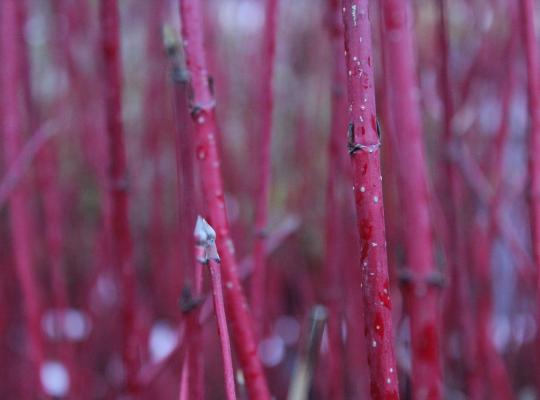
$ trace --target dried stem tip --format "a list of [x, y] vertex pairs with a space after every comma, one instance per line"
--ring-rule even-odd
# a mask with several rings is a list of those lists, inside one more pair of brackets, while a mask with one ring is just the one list
[[208, 222], [203, 218], [199, 215], [196, 222], [194, 232], [194, 236], [197, 244], [202, 250], [198, 256], [198, 261], [206, 264], [209, 260], [213, 260], [219, 263], [220, 259], [216, 245], [216, 232]]

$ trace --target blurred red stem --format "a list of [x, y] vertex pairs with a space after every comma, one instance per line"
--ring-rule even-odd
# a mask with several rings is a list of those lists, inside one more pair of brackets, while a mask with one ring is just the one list
[[111, 208], [110, 219], [113, 262], [119, 273], [122, 293], [121, 300], [122, 328], [123, 345], [122, 356], [126, 374], [126, 391], [132, 395], [137, 393], [136, 381], [138, 366], [138, 353], [136, 340], [135, 305], [135, 277], [132, 256], [133, 250], [128, 218], [128, 187], [127, 166], [122, 119], [122, 81], [120, 47], [120, 24], [117, 0], [100, 0], [101, 40], [104, 62], [106, 122], [109, 144], [109, 192]]
[[260, 339], [264, 333], [264, 327], [266, 288], [266, 253], [265, 249], [267, 238], [268, 210], [269, 196], [271, 181], [271, 146], [273, 103], [273, 79], [276, 33], [276, 22], [278, 10], [278, 0], [265, 0], [265, 22], [262, 43], [261, 84], [261, 126], [258, 147], [260, 151], [258, 165], [258, 186], [256, 195], [255, 222], [254, 267], [252, 276], [251, 289], [251, 302], [257, 338]]

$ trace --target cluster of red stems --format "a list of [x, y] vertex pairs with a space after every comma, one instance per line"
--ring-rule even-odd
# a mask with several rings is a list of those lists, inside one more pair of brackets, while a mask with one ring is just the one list
[[540, 171], [540, 56], [536, 34], [534, 0], [151, 0], [0, 0], [0, 127], [2, 150], [0, 237], [0, 398], [146, 399], [400, 399], [529, 399], [540, 393]]

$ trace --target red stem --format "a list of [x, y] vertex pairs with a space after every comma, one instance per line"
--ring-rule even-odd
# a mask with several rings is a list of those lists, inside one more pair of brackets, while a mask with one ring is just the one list
[[347, 122], [346, 110], [347, 106], [346, 89], [345, 60], [342, 55], [343, 49], [343, 27], [340, 0], [329, 0], [327, 14], [329, 35], [332, 47], [333, 64], [332, 69], [331, 128], [328, 146], [328, 161], [326, 195], [325, 228], [326, 236], [325, 273], [326, 288], [325, 299], [328, 310], [328, 319], [327, 323], [329, 364], [328, 397], [334, 399], [344, 398], [345, 394], [343, 365], [344, 361], [344, 351], [342, 337], [343, 305], [342, 287], [343, 283], [342, 256], [343, 244], [346, 240], [345, 214], [346, 204], [343, 198], [345, 179], [343, 166], [346, 165], [346, 149], [342, 146], [343, 128]]
[[[523, 27], [526, 55], [528, 86], [528, 103], [530, 124], [528, 152], [529, 190], [529, 213], [532, 242], [532, 252], [537, 271], [540, 266], [540, 157], [538, 157], [540, 150], [540, 61], [536, 36], [536, 30], [534, 18], [535, 14], [535, 2], [532, 0], [521, 0], [521, 23]], [[540, 274], [538, 274], [537, 288], [540, 288]], [[540, 350], [540, 335], [537, 338], [537, 346]], [[538, 299], [536, 304], [540, 304], [540, 293], [537, 289]], [[538, 312], [537, 321], [540, 321], [540, 312]]]
[[[177, 353], [184, 342], [184, 333], [187, 325], [182, 321], [179, 325], [177, 331], [177, 340], [173, 349], [168, 357], [157, 362], [150, 363], [142, 367], [138, 379], [140, 387], [147, 387], [159, 374], [171, 360], [173, 354]], [[298, 228], [298, 220], [290, 221], [281, 228], [283, 231], [277, 231], [269, 237], [267, 250], [269, 255], [273, 251], [293, 232]], [[211, 303], [208, 297], [200, 308], [201, 312], [199, 318], [199, 324], [205, 323], [210, 314], [203, 311], [208, 309]], [[250, 274], [252, 270], [248, 267], [252, 261], [251, 257], [247, 257], [240, 262], [240, 266], [244, 266], [244, 274], [240, 277], [245, 280]], [[201, 284], [197, 283], [202, 281], [202, 277], [199, 273], [201, 277], [196, 280], [196, 287]]]
[[221, 276], [219, 265], [216, 261], [210, 259], [208, 264], [211, 276], [214, 306], [217, 321], [218, 331], [220, 338], [221, 349], [222, 353], [225, 382], [226, 391], [228, 400], [236, 400], [234, 372], [231, 353], [230, 342], [224, 303]]
[[271, 178], [271, 146], [273, 103], [273, 78], [276, 34], [276, 22], [278, 10], [278, 0], [266, 0], [265, 22], [262, 47], [263, 51], [261, 67], [262, 96], [261, 103], [261, 133], [258, 145], [260, 151], [258, 164], [259, 170], [258, 186], [256, 195], [255, 224], [254, 267], [251, 285], [251, 302], [255, 325], [256, 336], [260, 339], [263, 334], [264, 327], [266, 288], [266, 253], [265, 249], [267, 238], [268, 207]]
[[[474, 342], [473, 321], [469, 306], [467, 282], [468, 272], [466, 268], [466, 253], [462, 223], [457, 212], [462, 205], [464, 194], [463, 182], [460, 178], [458, 169], [453, 161], [446, 157], [444, 165], [444, 172], [443, 176], [445, 191], [449, 198], [446, 211], [448, 231], [448, 248], [445, 253], [449, 255], [450, 285], [449, 294], [447, 304], [447, 312], [456, 309], [460, 310], [456, 317], [461, 343], [468, 396], [473, 400], [478, 398], [480, 383], [478, 374], [476, 370], [476, 347]], [[444, 106], [443, 135], [442, 140], [443, 148], [450, 149], [454, 144], [451, 124], [454, 116], [454, 108], [449, 68], [449, 48], [445, 0], [439, 0], [440, 20], [439, 28], [440, 60], [440, 78], [441, 94]], [[446, 323], [450, 320], [446, 318]]]
[[531, 183], [530, 189], [531, 211], [533, 239], [533, 247], [535, 260], [540, 265], [540, 185], [540, 160], [537, 156], [540, 145], [540, 62], [535, 33], [534, 12], [534, 2], [531, 0], [521, 0], [522, 14], [522, 21], [525, 38], [527, 68], [528, 86], [528, 95], [530, 120], [529, 151], [529, 171]]
[[[32, 378], [35, 387], [39, 387], [38, 381], [40, 364], [43, 360], [43, 347], [41, 331], [40, 308], [40, 289], [33, 274], [33, 248], [30, 238], [31, 227], [28, 192], [26, 185], [22, 184], [12, 190], [9, 196], [9, 202], [14, 261], [19, 282], [21, 286], [29, 345], [28, 354], [34, 368]], [[19, 68], [20, 50], [19, 43], [17, 39], [17, 9], [15, 0], [6, 0], [1, 2], [0, 9], [0, 54], [3, 61], [0, 66], [0, 88], [2, 92], [0, 98], [0, 113], [1, 127], [4, 138], [4, 161], [8, 167], [15, 163], [20, 153], [23, 124], [21, 110], [18, 100], [22, 82]]]
[[193, 95], [191, 115], [195, 124], [196, 138], [196, 147], [195, 152], [199, 165], [205, 201], [210, 213], [210, 221], [217, 233], [218, 250], [221, 258], [225, 280], [227, 284], [226, 297], [227, 310], [231, 320], [235, 348], [245, 377], [249, 398], [265, 400], [270, 398], [269, 391], [260, 361], [257, 355], [253, 326], [242, 287], [239, 280], [233, 245], [225, 209], [223, 186], [216, 140], [215, 100], [210, 88], [204, 45], [200, 0], [180, 0], [182, 31], [184, 47]]
[[[181, 265], [186, 289], [191, 286], [191, 282], [195, 283], [194, 298], [199, 299], [201, 292], [202, 280], [200, 268], [195, 262], [193, 247], [193, 236], [191, 225], [195, 220], [197, 213], [197, 205], [200, 204], [199, 197], [195, 187], [193, 130], [189, 122], [187, 95], [187, 74], [181, 61], [177, 42], [172, 38], [165, 38], [174, 42], [166, 43], [171, 63], [171, 69], [174, 86], [174, 100], [176, 123], [176, 133], [175, 137], [177, 174], [178, 213], [179, 217]], [[188, 394], [190, 399], [197, 400], [204, 398], [204, 361], [202, 347], [202, 328], [199, 319], [199, 307], [187, 314], [187, 335], [188, 347], [186, 355], [187, 364], [182, 367], [187, 369]]]
[[123, 340], [122, 356], [126, 374], [126, 389], [128, 393], [136, 393], [137, 359], [138, 355], [135, 331], [135, 307], [134, 302], [135, 280], [132, 256], [133, 251], [128, 219], [128, 197], [127, 166], [122, 119], [122, 80], [119, 35], [119, 14], [117, 0], [100, 0], [100, 17], [104, 63], [104, 68], [106, 111], [106, 121], [109, 143], [109, 192], [111, 208], [110, 218], [113, 261], [120, 274], [122, 296], [121, 305]]
[[46, 122], [29, 138], [17, 155], [8, 167], [8, 170], [0, 183], [0, 208], [2, 208], [10, 196], [27, 172], [35, 157], [48, 141], [57, 131], [58, 127], [50, 122]]
[[411, 7], [408, 1], [384, 0], [380, 2], [381, 12], [382, 47], [384, 52], [386, 87], [390, 108], [391, 128], [389, 130], [397, 166], [396, 174], [404, 222], [407, 232], [404, 238], [406, 262], [409, 267], [410, 281], [405, 285], [404, 295], [411, 320], [412, 372], [412, 398], [421, 398], [438, 399], [442, 398], [442, 367], [440, 347], [440, 286], [441, 276], [434, 264], [433, 245], [428, 188], [428, 175], [424, 153], [421, 116], [416, 94], [419, 90], [416, 75], [413, 36], [411, 30]]
[[189, 374], [190, 376], [188, 364], [189, 360], [189, 353], [182, 364], [182, 368], [180, 384], [179, 400], [188, 400], [189, 398]]
[[386, 248], [380, 160], [380, 142], [377, 133], [372, 47], [370, 25], [368, 16], [369, 0], [343, 0], [343, 18], [345, 29], [345, 47], [348, 78], [349, 120], [349, 146], [353, 171], [354, 190], [360, 239], [361, 254], [359, 262], [362, 269], [362, 280], [361, 284], [364, 300], [364, 312], [368, 359], [370, 367], [371, 387], [370, 391], [373, 399], [399, 399], [398, 384], [393, 343], [393, 333]]

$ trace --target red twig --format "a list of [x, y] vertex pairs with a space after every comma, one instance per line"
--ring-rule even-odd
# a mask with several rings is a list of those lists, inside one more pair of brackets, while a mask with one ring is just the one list
[[[529, 213], [532, 242], [532, 248], [533, 258], [536, 265], [536, 270], [538, 273], [540, 266], [540, 157], [537, 156], [540, 154], [540, 58], [536, 35], [536, 30], [534, 18], [535, 14], [535, 2], [532, 0], [521, 0], [521, 14], [525, 45], [528, 83], [528, 102], [530, 125], [529, 134], [528, 157], [528, 167], [530, 184], [529, 187]], [[538, 274], [537, 288], [537, 294], [538, 296], [537, 305], [540, 304], [540, 293], [538, 290], [540, 287], [540, 274]], [[540, 335], [537, 338], [537, 346], [540, 350]], [[537, 321], [540, 321], [540, 311], [538, 311]]]
[[[30, 241], [31, 226], [28, 193], [25, 184], [20, 186], [3, 195], [8, 196], [10, 213], [14, 263], [16, 268], [17, 277], [21, 286], [29, 345], [28, 350], [28, 356], [33, 365], [32, 383], [38, 388], [39, 369], [43, 358], [43, 347], [41, 331], [40, 308], [40, 289], [34, 276], [33, 267], [33, 247]], [[19, 159], [23, 125], [21, 109], [18, 101], [22, 83], [19, 66], [20, 47], [17, 38], [17, 25], [16, 4], [15, 0], [6, 0], [1, 2], [0, 9], [0, 56], [2, 60], [0, 67], [0, 116], [2, 133], [4, 138], [4, 160], [7, 166], [13, 166]]]
[[377, 119], [376, 115], [371, 34], [371, 28], [368, 16], [369, 0], [343, 0], [343, 18], [345, 29], [345, 46], [348, 81], [349, 117], [349, 141], [348, 145], [353, 169], [354, 190], [361, 250], [360, 263], [362, 270], [362, 288], [364, 299], [365, 324], [371, 381], [371, 395], [373, 399], [399, 399], [398, 386], [393, 341], [393, 334], [386, 248], [380, 160], [380, 139], [377, 133]]
[[263, 57], [261, 76], [262, 99], [261, 104], [261, 126], [258, 147], [260, 151], [258, 165], [258, 186], [256, 195], [255, 226], [254, 267], [251, 284], [251, 302], [255, 325], [256, 336], [260, 339], [264, 332], [265, 303], [266, 293], [266, 253], [265, 249], [267, 237], [268, 209], [269, 196], [271, 181], [271, 144], [273, 104], [273, 79], [276, 31], [276, 22], [278, 10], [278, 0], [266, 0], [265, 23], [262, 47]]
[[203, 25], [199, 0], [180, 0], [182, 31], [186, 59], [193, 96], [191, 107], [191, 114], [195, 124], [196, 136], [196, 157], [198, 161], [206, 205], [209, 209], [210, 219], [217, 232], [217, 241], [227, 288], [225, 295], [228, 313], [230, 317], [235, 348], [246, 380], [249, 396], [254, 399], [269, 399], [270, 396], [263, 370], [257, 353], [251, 317], [248, 311], [245, 296], [239, 280], [234, 252], [234, 247], [231, 237], [225, 209], [224, 196], [216, 138], [215, 101], [211, 91], [203, 42]]
[[180, 384], [179, 400], [188, 400], [189, 398], [188, 390], [189, 390], [188, 384], [189, 378], [189, 369], [188, 365], [189, 359], [189, 354], [184, 360], [182, 367], [181, 377]]
[[135, 281], [134, 270], [132, 262], [132, 244], [128, 218], [128, 195], [127, 166], [122, 119], [122, 80], [119, 35], [119, 14], [117, 0], [100, 0], [100, 15], [102, 47], [104, 59], [104, 68], [106, 111], [106, 120], [109, 143], [109, 192], [111, 208], [110, 217], [113, 261], [120, 274], [121, 288], [121, 306], [123, 337], [123, 345], [122, 354], [126, 375], [126, 390], [130, 393], [136, 393], [136, 381], [138, 365], [138, 358], [135, 330], [135, 307], [134, 303]]
[[333, 399], [344, 398], [344, 350], [342, 336], [343, 306], [342, 302], [343, 272], [342, 264], [344, 260], [342, 253], [343, 244], [346, 240], [345, 213], [346, 205], [343, 199], [345, 178], [343, 166], [346, 165], [346, 148], [342, 146], [343, 128], [347, 122], [346, 107], [347, 109], [345, 62], [343, 55], [343, 25], [341, 13], [341, 5], [339, 0], [329, 0], [327, 7], [327, 26], [331, 43], [333, 60], [332, 71], [332, 82], [331, 129], [328, 144], [328, 151], [325, 217], [325, 238], [326, 242], [325, 269], [326, 291], [325, 295], [328, 311], [327, 323], [329, 364], [328, 397]]
[[442, 276], [434, 264], [432, 233], [427, 179], [428, 180], [424, 150], [420, 110], [416, 95], [418, 89], [412, 30], [410, 1], [382, 0], [381, 5], [382, 44], [384, 51], [386, 88], [390, 106], [391, 129], [389, 131], [397, 167], [397, 181], [406, 232], [404, 236], [405, 251], [409, 277], [404, 286], [404, 294], [411, 320], [412, 372], [413, 398], [421, 398], [442, 399], [442, 368], [440, 342], [440, 293]]
[[[177, 329], [177, 337], [173, 349], [168, 356], [161, 360], [147, 364], [141, 368], [138, 379], [140, 387], [148, 387], [163, 370], [168, 365], [172, 358], [173, 354], [177, 354], [184, 342], [186, 324], [182, 320]], [[288, 218], [269, 236], [267, 250], [269, 255], [273, 251], [291, 234], [296, 231], [299, 225], [298, 219], [292, 216]], [[201, 307], [199, 318], [199, 324], [206, 322], [211, 313], [207, 310], [211, 309], [211, 299], [207, 298]], [[247, 257], [239, 263], [242, 272], [241, 279], [247, 279], [251, 273], [252, 257]]]
[[58, 131], [56, 126], [51, 122], [47, 122], [38, 129], [24, 145], [12, 163], [8, 166], [8, 170], [0, 183], [0, 208], [2, 208], [8, 199], [11, 193], [22, 179], [28, 170], [37, 153], [38, 153], [52, 136]]
[[[164, 38], [171, 65], [171, 69], [174, 86], [174, 102], [176, 114], [176, 125], [177, 131], [175, 137], [176, 148], [178, 204], [179, 208], [181, 264], [185, 281], [195, 280], [195, 298], [199, 298], [201, 291], [200, 268], [196, 265], [193, 250], [193, 235], [190, 224], [194, 221], [197, 214], [196, 206], [199, 202], [194, 181], [194, 157], [193, 130], [189, 123], [187, 96], [187, 90], [188, 76], [180, 56], [180, 50], [176, 38], [168, 28], [164, 30]], [[186, 355], [188, 363], [183, 365], [187, 370], [188, 393], [191, 399], [196, 400], [204, 398], [203, 371], [204, 367], [203, 362], [201, 328], [198, 309], [190, 311], [188, 316], [187, 335], [189, 343]], [[190, 287], [186, 282], [186, 290]]]
[[194, 234], [197, 242], [196, 246], [197, 260], [202, 266], [208, 265], [211, 277], [214, 307], [221, 347], [223, 362], [227, 399], [232, 400], [236, 399], [234, 374], [228, 329], [223, 296], [223, 291], [220, 271], [219, 266], [219, 257], [216, 247], [216, 235], [214, 230], [204, 219], [199, 216], [196, 223]]
[[224, 302], [222, 288], [221, 276], [218, 263], [214, 260], [210, 260], [208, 266], [209, 266], [212, 282], [214, 305], [220, 339], [224, 370], [226, 391], [228, 400], [235, 400], [236, 398], [235, 390], [234, 369], [233, 369], [231, 352]]
[[[462, 222], [457, 212], [461, 205], [464, 195], [463, 181], [460, 179], [458, 167], [446, 156], [444, 167], [444, 187], [449, 199], [446, 205], [446, 213], [448, 232], [448, 248], [445, 253], [449, 255], [449, 261], [450, 279], [449, 298], [447, 302], [448, 312], [455, 308], [460, 310], [456, 317], [463, 357], [468, 397], [472, 399], [477, 399], [480, 383], [478, 374], [476, 370], [476, 347], [474, 342], [473, 323], [471, 312], [469, 307], [467, 281], [468, 272], [465, 267], [466, 263], [466, 252]], [[449, 67], [449, 45], [447, 27], [446, 5], [445, 0], [439, 0], [440, 22], [439, 26], [440, 64], [440, 87], [444, 111], [442, 145], [449, 150], [453, 144], [452, 120], [454, 116], [454, 106]], [[447, 323], [451, 322], [449, 318], [445, 318]]]

